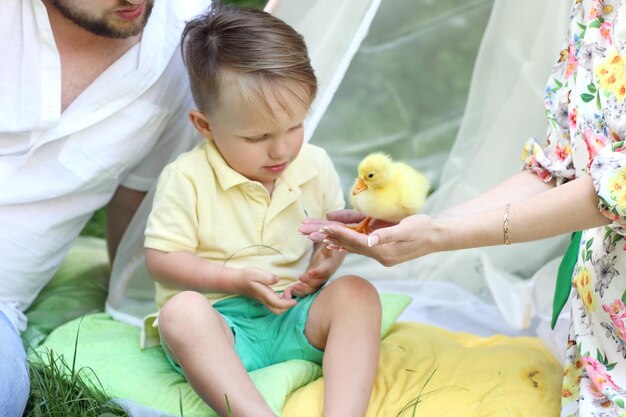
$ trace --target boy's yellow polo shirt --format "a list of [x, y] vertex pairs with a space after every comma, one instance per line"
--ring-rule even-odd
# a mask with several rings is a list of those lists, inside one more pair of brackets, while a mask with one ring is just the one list
[[[343, 208], [345, 204], [338, 175], [327, 153], [321, 148], [308, 144], [303, 145], [301, 152], [277, 181], [271, 199], [263, 184], [248, 179], [228, 166], [212, 142], [204, 141], [165, 168], [159, 179], [153, 205], [145, 233], [145, 247], [168, 252], [182, 251], [191, 252], [206, 260], [230, 267], [256, 266], [280, 277], [280, 281], [272, 287], [277, 291], [293, 283], [309, 264], [313, 246], [309, 240], [297, 232], [302, 220], [308, 217], [323, 218], [327, 212]], [[156, 301], [159, 308], [180, 290], [156, 282]], [[206, 293], [207, 297], [212, 303], [234, 295], [217, 293]]]

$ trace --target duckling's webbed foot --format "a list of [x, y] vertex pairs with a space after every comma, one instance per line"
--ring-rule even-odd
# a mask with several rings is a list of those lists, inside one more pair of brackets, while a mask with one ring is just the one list
[[365, 234], [369, 234], [374, 230], [369, 226], [372, 219], [372, 217], [368, 216], [361, 221], [358, 225], [354, 226], [347, 225], [346, 227], [347, 227], [359, 233]]

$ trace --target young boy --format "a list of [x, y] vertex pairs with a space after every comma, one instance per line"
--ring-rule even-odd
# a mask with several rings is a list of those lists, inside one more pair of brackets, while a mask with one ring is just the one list
[[163, 349], [184, 374], [199, 396], [222, 416], [227, 415], [226, 395], [234, 416], [274, 416], [246, 372], [289, 359], [305, 359], [322, 364], [325, 377], [324, 416], [364, 417], [378, 365], [381, 309], [378, 293], [368, 281], [356, 276], [343, 276], [324, 286], [345, 256], [314, 244], [295, 232], [305, 217], [320, 217], [344, 205], [339, 179], [326, 152], [303, 142], [303, 123], [318, 87], [303, 40], [288, 24], [260, 10], [215, 6], [212, 11], [188, 23], [183, 34], [183, 52], [197, 109], [190, 113], [191, 122], [207, 140], [166, 167], [160, 179], [146, 233], [146, 263], [157, 285], [158, 323]]

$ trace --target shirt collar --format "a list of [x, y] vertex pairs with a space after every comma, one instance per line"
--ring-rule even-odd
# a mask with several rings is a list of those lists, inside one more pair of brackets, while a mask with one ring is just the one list
[[[258, 183], [256, 181], [252, 181], [230, 167], [223, 158], [219, 152], [213, 141], [206, 140], [205, 147], [208, 161], [215, 173], [217, 179], [223, 191], [242, 184]], [[290, 187], [297, 188], [319, 174], [319, 170], [312, 160], [304, 155], [310, 145], [304, 144], [298, 156], [286, 169], [277, 182], [281, 182]]]

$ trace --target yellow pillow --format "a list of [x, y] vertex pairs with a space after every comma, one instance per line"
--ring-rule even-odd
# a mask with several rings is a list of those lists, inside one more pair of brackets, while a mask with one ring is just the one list
[[[550, 417], [559, 415], [562, 372], [560, 365], [544, 346], [540, 339], [525, 337], [514, 338], [501, 335], [486, 338], [464, 333], [453, 333], [436, 327], [414, 323], [403, 322], [395, 324], [381, 344], [381, 354], [378, 373], [366, 417], [411, 417], [415, 410], [415, 416], [440, 417]], [[286, 401], [282, 415], [286, 417], [321, 417], [323, 402], [323, 377], [293, 392]]]

